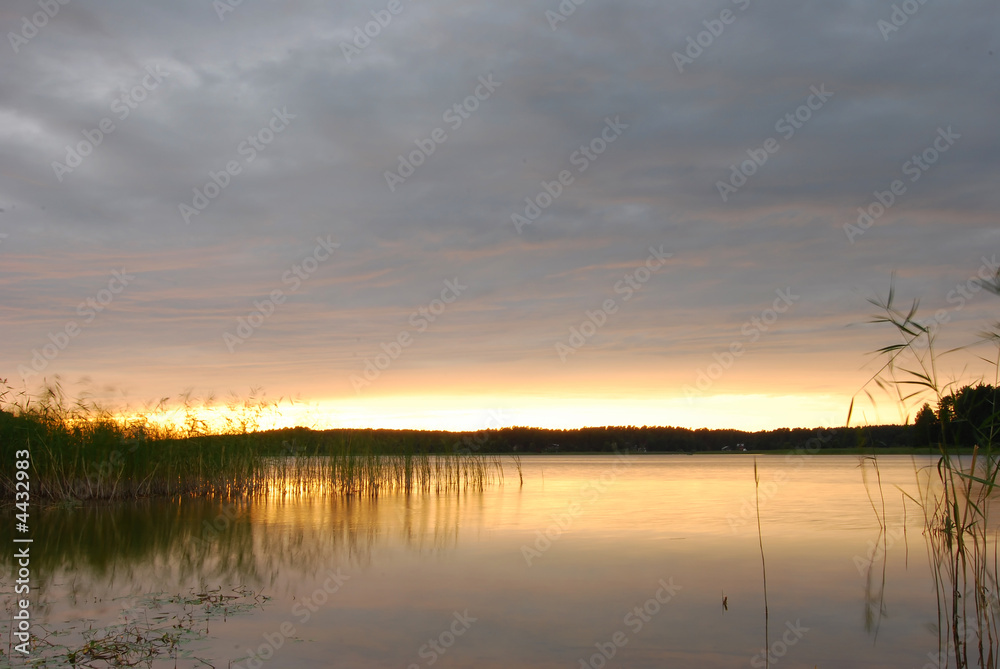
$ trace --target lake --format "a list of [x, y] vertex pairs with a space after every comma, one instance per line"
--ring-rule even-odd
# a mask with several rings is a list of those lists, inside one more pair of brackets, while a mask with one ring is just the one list
[[[505, 460], [505, 482], [482, 491], [383, 496], [376, 500], [275, 491], [266, 499], [250, 502], [192, 499], [33, 510], [32, 576], [35, 634], [45, 639], [35, 658], [92, 643], [92, 652], [121, 653], [130, 630], [152, 630], [143, 646], [160, 658], [137, 667], [535, 667], [539, 668], [750, 667], [939, 667], [938, 599], [922, 513], [901, 491], [918, 497], [915, 469], [933, 464], [928, 456], [882, 456], [877, 460], [882, 494], [870, 464], [866, 488], [857, 456], [759, 456], [759, 535], [752, 454], [678, 455], [521, 456], [523, 486], [511, 458]], [[2, 586], [8, 611], [12, 611], [14, 565], [7, 555]], [[25, 665], [4, 642], [3, 663]], [[2, 633], [10, 639], [9, 615]]]

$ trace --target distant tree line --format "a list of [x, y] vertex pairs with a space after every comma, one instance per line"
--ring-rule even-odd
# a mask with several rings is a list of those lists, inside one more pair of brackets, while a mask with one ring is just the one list
[[965, 386], [942, 399], [936, 410], [926, 403], [917, 414], [912, 424], [822, 428], [784, 428], [754, 432], [731, 429], [694, 429], [666, 426], [613, 426], [560, 430], [526, 427], [515, 427], [463, 432], [375, 429], [338, 429], [318, 431], [305, 428], [293, 428], [255, 433], [261, 450], [274, 453], [330, 453], [348, 448], [353, 452], [374, 452], [394, 454], [450, 453], [498, 454], [589, 453], [621, 451], [656, 453], [695, 453], [733, 451], [764, 452], [801, 450], [812, 453], [835, 449], [908, 450], [937, 448], [939, 444], [966, 447], [991, 443], [993, 426], [997, 425], [996, 390], [992, 385]]
[[932, 446], [943, 443], [950, 446], [970, 447], [976, 445], [987, 448], [996, 438], [996, 430], [1000, 428], [997, 400], [997, 390], [994, 386], [986, 384], [979, 384], [966, 386], [943, 397], [938, 401], [936, 411], [926, 402], [915, 417], [914, 424], [916, 429], [918, 446]]
[[494, 454], [595, 453], [618, 451], [660, 453], [698, 453], [742, 450], [740, 444], [749, 452], [785, 451], [803, 450], [812, 453], [828, 449], [887, 448], [917, 448], [916, 429], [911, 425], [883, 425], [860, 428], [787, 428], [753, 432], [730, 429], [691, 429], [679, 427], [615, 426], [559, 430], [525, 427], [510, 427], [479, 431], [461, 432], [375, 429], [369, 430], [344, 429], [317, 431], [301, 428], [278, 430], [263, 434], [271, 436], [263, 443], [281, 443], [299, 453], [323, 453], [329, 445], [351, 443], [362, 449], [371, 448], [384, 453], [461, 453]]

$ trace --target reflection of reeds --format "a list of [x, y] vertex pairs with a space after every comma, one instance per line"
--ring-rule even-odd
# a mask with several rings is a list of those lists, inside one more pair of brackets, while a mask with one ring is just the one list
[[975, 666], [969, 663], [970, 646], [979, 667], [997, 667], [1000, 617], [997, 598], [997, 534], [988, 526], [990, 497], [995, 486], [996, 462], [992, 461], [978, 474], [977, 463], [982, 464], [977, 448], [967, 470], [959, 459], [943, 454], [936, 467], [938, 488], [927, 485], [921, 489], [921, 502], [925, 517], [925, 533], [930, 561], [933, 567], [940, 617], [942, 621], [940, 651], [950, 651], [958, 667]]
[[[760, 516], [759, 497], [759, 476], [756, 456], [754, 458], [755, 497], [759, 544], [762, 564], [765, 623], [765, 648], [770, 650], [769, 637], [769, 616], [767, 594], [766, 566], [763, 546]], [[765, 667], [769, 667], [770, 652], [765, 652]]]
[[[873, 587], [873, 576], [874, 556], [866, 572], [865, 597], [865, 629], [877, 639], [882, 618], [885, 613], [884, 594], [886, 575], [887, 534], [885, 520], [885, 503], [877, 457], [871, 454], [870, 456], [861, 456], [859, 464], [862, 474], [862, 480], [870, 503], [875, 513], [879, 528], [879, 534], [874, 544], [876, 548], [881, 544], [882, 552], [881, 582], [877, 593]], [[875, 471], [879, 495], [881, 502], [881, 513], [875, 503], [868, 480], [867, 465], [870, 462]]]
[[[932, 472], [918, 471], [918, 499], [908, 495], [923, 511], [925, 537], [935, 585], [938, 608], [939, 658], [942, 666], [949, 667], [952, 658], [959, 669], [972, 666], [995, 669], [1000, 660], [1000, 603], [998, 599], [998, 534], [990, 526], [989, 508], [997, 485], [1000, 463], [993, 450], [1000, 424], [994, 389], [987, 417], [970, 426], [975, 442], [968, 466], [956, 453], [960, 444], [954, 442], [954, 433], [942, 418], [938, 460]], [[887, 300], [871, 300], [882, 312], [873, 322], [893, 325], [900, 337], [901, 342], [879, 349], [888, 359], [870, 382], [894, 393], [897, 400], [902, 403], [932, 395], [940, 406], [956, 406], [958, 393], [939, 381], [933, 331], [916, 320], [917, 302], [907, 311], [897, 310], [893, 304], [894, 293], [891, 287]], [[997, 358], [988, 360], [1000, 381], [1000, 349], [998, 345]], [[998, 323], [997, 332], [988, 333], [986, 339], [994, 345], [1000, 344], [1000, 327]], [[999, 275], [993, 282], [982, 285], [995, 293], [1000, 293]], [[884, 507], [879, 522], [884, 537]]]
[[[105, 595], [116, 588], [172, 591], [197, 583], [242, 583], [258, 588], [272, 584], [275, 573], [308, 574], [338, 567], [354, 570], [367, 568], [379, 547], [389, 546], [415, 553], [446, 553], [456, 546], [463, 519], [474, 517], [486, 493], [388, 493], [377, 499], [332, 495], [271, 496], [254, 500], [208, 498], [152, 499], [123, 504], [90, 503], [74, 507], [64, 505], [43, 507], [32, 512], [32, 539], [46, 549], [32, 554], [32, 575], [38, 579], [39, 617], [47, 616], [48, 591], [62, 592], [68, 580], [76, 598]], [[0, 570], [18, 569], [14, 551], [0, 552]], [[0, 541], [9, 545], [18, 535], [12, 523], [0, 525]]]
[[[197, 414], [188, 397], [183, 427], [160, 427], [141, 414], [125, 418], [82, 400], [69, 404], [57, 382], [49, 387], [40, 399], [14, 403], [6, 399], [9, 391], [0, 390], [0, 458], [29, 462], [32, 499], [69, 500], [102, 500], [189, 495], [253, 496], [309, 491], [374, 497], [392, 491], [481, 490], [503, 479], [503, 466], [496, 457], [463, 453], [443, 455], [408, 451], [398, 445], [382, 443], [372, 436], [353, 440], [338, 434], [324, 436], [311, 450], [282, 442], [280, 435], [254, 432], [262, 413], [273, 410], [273, 404], [257, 399], [230, 405], [230, 424], [221, 432], [207, 434], [205, 420]], [[9, 500], [14, 498], [16, 483], [13, 477], [0, 475], [0, 486]]]

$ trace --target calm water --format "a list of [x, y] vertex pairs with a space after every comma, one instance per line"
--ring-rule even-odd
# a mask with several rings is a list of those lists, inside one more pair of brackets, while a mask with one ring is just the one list
[[[733, 455], [540, 456], [523, 458], [523, 487], [511, 465], [504, 485], [478, 493], [383, 497], [376, 501], [286, 496], [238, 506], [202, 500], [35, 511], [32, 556], [37, 631], [53, 643], [80, 648], [85, 631], [136, 620], [152, 624], [187, 615], [191, 638], [179, 647], [180, 659], [162, 659], [151, 666], [214, 667], [596, 667], [763, 667], [766, 637], [773, 667], [924, 667], [938, 650], [936, 597], [919, 511], [895, 486], [916, 494], [915, 467], [929, 464], [928, 458], [884, 457], [879, 460], [888, 533], [883, 538], [855, 456], [760, 456], [760, 506], [769, 613], [765, 638], [764, 585], [754, 503], [753, 456]], [[248, 587], [223, 615], [201, 618], [196, 593], [228, 593], [240, 586]], [[9, 610], [13, 568], [7, 557], [3, 589]], [[4, 625], [4, 662], [9, 662], [9, 619]], [[877, 487], [870, 489], [880, 513], [882, 504]]]

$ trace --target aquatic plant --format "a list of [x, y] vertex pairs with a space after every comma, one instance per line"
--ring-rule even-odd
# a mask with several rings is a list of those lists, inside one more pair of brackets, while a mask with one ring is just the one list
[[[956, 416], [954, 408], [962, 406], [966, 388], [958, 389], [956, 382], [944, 382], [939, 371], [940, 356], [936, 348], [937, 322], [921, 322], [917, 317], [919, 301], [915, 299], [908, 309], [897, 309], [894, 289], [891, 285], [886, 299], [869, 300], [880, 312], [871, 322], [892, 326], [900, 340], [877, 351], [885, 361], [862, 390], [870, 399], [869, 384], [888, 392], [903, 407], [931, 398], [941, 409], [936, 434], [931, 437], [939, 455], [932, 471], [918, 470], [918, 495], [903, 493], [923, 511], [926, 544], [936, 587], [938, 607], [939, 657], [946, 668], [953, 659], [956, 667], [995, 668], [1000, 660], [1000, 603], [998, 578], [998, 534], [990, 524], [990, 506], [997, 488], [1000, 465], [995, 449], [1000, 423], [995, 386], [1000, 378], [1000, 322], [989, 332], [981, 333], [981, 341], [996, 349], [992, 357], [978, 356], [993, 369], [994, 379], [984, 396], [985, 410]], [[982, 286], [991, 292], [1000, 294], [1000, 276]], [[958, 449], [965, 444], [973, 447], [971, 458], [961, 458]], [[881, 515], [871, 500], [884, 534], [884, 501]], [[921, 411], [922, 423], [928, 423], [926, 411]], [[849, 425], [854, 405], [853, 399], [848, 414]], [[876, 457], [868, 456], [877, 471]]]
[[[163, 402], [142, 412], [112, 412], [85, 398], [70, 402], [56, 378], [37, 399], [17, 394], [0, 379], [0, 456], [13, 461], [15, 451], [28, 451], [31, 498], [55, 501], [105, 500], [196, 495], [231, 497], [312, 492], [374, 497], [392, 491], [480, 490], [503, 480], [503, 466], [497, 456], [467, 453], [435, 454], [375, 437], [373, 432], [320, 433], [307, 445], [290, 444], [279, 432], [258, 432], [263, 415], [276, 411], [276, 405], [253, 390], [247, 401], [232, 400], [219, 414], [224, 420], [209, 420], [197, 399], [185, 394], [178, 419], [169, 425], [151, 419], [161, 412]], [[16, 483], [11, 475], [0, 474], [0, 488], [13, 500]]]
[[[84, 627], [84, 622], [45, 630], [43, 634], [34, 638], [33, 657], [22, 666], [42, 667], [55, 666], [89, 667], [151, 667], [156, 660], [174, 660], [174, 666], [182, 658], [207, 666], [214, 666], [193, 654], [186, 646], [209, 636], [211, 622], [259, 609], [269, 598], [245, 586], [223, 591], [222, 586], [181, 595], [152, 594], [144, 596], [122, 611], [118, 622], [102, 627]], [[76, 637], [76, 641], [62, 641]]]
[[[770, 648], [769, 635], [769, 615], [767, 589], [766, 566], [762, 535], [760, 515], [760, 498], [759, 494], [760, 480], [757, 464], [756, 455], [753, 460], [754, 468], [755, 492], [755, 507], [762, 568], [764, 611], [765, 643], [765, 648]], [[769, 667], [770, 657], [770, 653], [765, 653], [765, 667]], [[724, 597], [724, 606], [726, 605], [726, 601]]]

